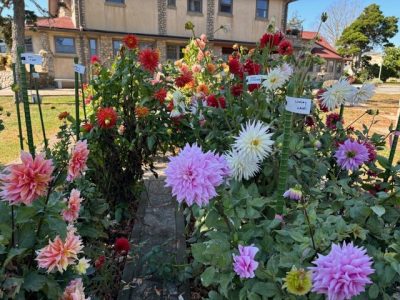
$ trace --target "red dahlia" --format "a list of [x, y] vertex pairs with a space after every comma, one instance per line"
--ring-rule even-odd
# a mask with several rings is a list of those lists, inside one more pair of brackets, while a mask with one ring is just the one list
[[162, 104], [163, 104], [167, 95], [167, 91], [163, 88], [160, 89], [154, 93], [153, 97], [157, 100]]
[[368, 151], [369, 156], [368, 157], [368, 162], [373, 162], [377, 157], [377, 152], [375, 146], [376, 145], [373, 145], [371, 141], [367, 140], [362, 143], [366, 146], [366, 147]]
[[215, 95], [211, 95], [207, 97], [207, 105], [212, 107], [221, 108], [226, 108], [226, 101], [224, 97], [221, 97], [223, 96], [217, 98]]
[[240, 62], [239, 59], [235, 58], [231, 58], [229, 62], [229, 69], [230, 73], [234, 74], [235, 75], [242, 75], [242, 67]]
[[105, 256], [103, 255], [99, 256], [95, 261], [95, 268], [97, 269], [101, 269], [101, 268], [103, 265], [105, 261]]
[[159, 53], [157, 50], [153, 50], [149, 48], [148, 48], [141, 51], [140, 50], [139, 57], [139, 61], [143, 68], [151, 72], [154, 72], [158, 65], [159, 61]]
[[243, 90], [243, 84], [239, 83], [240, 84], [233, 85], [231, 88], [231, 94], [236, 97], [240, 96], [242, 94]]
[[259, 74], [261, 69], [261, 65], [258, 64], [253, 62], [251, 59], [249, 59], [245, 62], [244, 67], [244, 71], [248, 73], [248, 75], [257, 75]]
[[114, 245], [116, 252], [120, 253], [125, 252], [125, 253], [129, 252], [130, 248], [130, 244], [127, 238], [121, 237], [122, 238], [117, 238]]
[[314, 118], [311, 116], [306, 116], [305, 121], [305, 125], [309, 127], [313, 127], [315, 124]]
[[266, 33], [261, 37], [260, 42], [260, 48], [263, 48], [267, 46], [270, 48], [277, 47], [284, 37], [282, 33], [281, 32], [277, 32], [274, 34]]
[[82, 125], [82, 131], [86, 133], [88, 133], [92, 130], [94, 126], [93, 125], [89, 123], [86, 123]]
[[97, 113], [97, 120], [99, 127], [106, 129], [111, 128], [116, 124], [117, 118], [118, 117], [117, 113], [114, 109], [110, 107], [105, 107], [107, 108], [100, 108]]
[[123, 41], [126, 47], [130, 49], [133, 49], [137, 47], [137, 41], [138, 43], [136, 36], [131, 34], [127, 34], [123, 39]]
[[66, 111], [62, 112], [58, 115], [59, 120], [62, 120], [67, 118], [70, 114]]
[[282, 40], [284, 41], [281, 41], [278, 47], [278, 50], [279, 54], [284, 55], [292, 55], [293, 53], [293, 46], [291, 42], [287, 40]]
[[175, 79], [175, 83], [177, 87], [183, 87], [187, 84], [193, 80], [193, 76], [191, 71], [185, 71], [187, 72], [183, 72], [180, 76]]
[[[329, 129], [336, 130], [337, 128], [337, 123], [340, 122], [340, 115], [337, 113], [330, 113], [332, 114], [328, 114], [326, 120], [326, 125]], [[343, 125], [343, 120], [342, 123]]]
[[98, 56], [96, 55], [92, 55], [90, 60], [91, 64], [101, 63], [100, 62], [100, 60]]

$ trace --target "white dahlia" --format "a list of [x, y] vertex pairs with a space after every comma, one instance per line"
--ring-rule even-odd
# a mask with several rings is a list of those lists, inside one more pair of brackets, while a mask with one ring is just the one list
[[225, 158], [231, 171], [231, 177], [239, 181], [243, 179], [247, 180], [255, 176], [258, 172], [260, 168], [259, 164], [258, 164], [257, 160], [253, 160], [246, 156], [239, 154], [236, 150], [232, 150], [224, 155]]
[[322, 104], [331, 111], [343, 104], [347, 101], [351, 101], [355, 93], [356, 88], [351, 85], [346, 79], [340, 79], [340, 80], [327, 89], [327, 91], [322, 94]]
[[268, 91], [273, 91], [283, 86], [288, 79], [287, 73], [282, 72], [281, 68], [276, 68], [271, 70], [262, 84], [266, 89]]
[[369, 83], [366, 83], [356, 90], [352, 98], [349, 102], [353, 104], [355, 104], [366, 101], [370, 99], [371, 99], [375, 92], [375, 87], [373, 84]]

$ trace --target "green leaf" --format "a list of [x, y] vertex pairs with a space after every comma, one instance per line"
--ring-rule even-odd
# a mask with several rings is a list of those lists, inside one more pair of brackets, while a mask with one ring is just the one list
[[209, 261], [204, 255], [204, 253], [206, 249], [206, 245], [203, 243], [197, 243], [191, 245], [191, 251], [194, 258], [196, 260], [199, 262], [204, 264], [209, 263]]
[[4, 269], [13, 258], [22, 254], [28, 249], [24, 248], [12, 248], [9, 252], [7, 257], [5, 261], [4, 262], [3, 267]]
[[49, 299], [59, 299], [60, 295], [61, 295], [62, 291], [59, 285], [56, 280], [49, 276], [47, 276], [47, 280], [43, 289], [46, 294], [48, 300]]
[[217, 271], [214, 266], [210, 266], [202, 273], [200, 277], [201, 277], [202, 284], [206, 287], [207, 287], [213, 283], [214, 281], [215, 276], [217, 272]]
[[270, 282], [256, 282], [253, 286], [251, 290], [256, 293], [262, 296], [267, 297], [272, 297], [277, 294], [278, 291], [276, 285]]
[[386, 211], [384, 207], [379, 205], [375, 205], [377, 206], [372, 206], [371, 209], [374, 213], [380, 217], [385, 214]]
[[156, 140], [154, 136], [149, 136], [147, 139], [147, 146], [150, 151], [152, 151], [154, 147]]
[[379, 288], [377, 284], [374, 284], [369, 288], [368, 293], [370, 299], [376, 299], [378, 297], [379, 293]]
[[61, 219], [61, 217], [57, 218], [50, 215], [48, 215], [46, 219], [46, 221], [49, 227], [49, 229], [62, 237], [65, 237], [66, 235], [66, 230], [67, 226], [64, 220]]
[[15, 217], [16, 224], [22, 224], [27, 222], [31, 222], [33, 217], [35, 216], [37, 212], [35, 208], [32, 206], [21, 206], [16, 209], [16, 219]]
[[35, 292], [39, 291], [43, 287], [46, 282], [46, 276], [38, 274], [37, 272], [32, 272], [28, 274], [24, 277], [24, 279], [23, 288], [28, 291]]

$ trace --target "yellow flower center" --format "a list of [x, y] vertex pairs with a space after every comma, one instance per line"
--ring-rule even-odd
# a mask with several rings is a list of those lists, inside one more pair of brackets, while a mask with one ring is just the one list
[[261, 144], [260, 140], [259, 139], [255, 139], [251, 141], [251, 145], [257, 147]]

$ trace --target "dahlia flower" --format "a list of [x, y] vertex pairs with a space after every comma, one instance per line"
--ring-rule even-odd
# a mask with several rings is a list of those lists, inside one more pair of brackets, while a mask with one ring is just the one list
[[100, 62], [100, 58], [96, 55], [92, 55], [90, 60], [91, 64], [101, 63]]
[[237, 151], [243, 156], [248, 156], [249, 160], [258, 161], [264, 159], [272, 150], [273, 141], [271, 139], [272, 134], [268, 132], [270, 127], [266, 125], [259, 121], [255, 121], [251, 122], [247, 122], [245, 128], [243, 125], [238, 137], [235, 137], [235, 142], [233, 148]]
[[90, 151], [88, 150], [87, 141], [85, 140], [83, 141], [78, 141], [75, 146], [71, 154], [71, 157], [68, 166], [68, 170], [67, 181], [72, 181], [77, 178], [87, 169], [87, 165], [86, 165], [88, 157]]
[[190, 207], [194, 202], [199, 206], [207, 205], [210, 199], [217, 196], [216, 187], [223, 183], [224, 179], [225, 171], [227, 167], [226, 162], [221, 160], [219, 155], [209, 152], [203, 153], [200, 147], [195, 144], [191, 146], [187, 144], [177, 157], [170, 157], [170, 161], [165, 171], [166, 177], [166, 186], [172, 187], [172, 193], [177, 199], [178, 203], [186, 202]]
[[338, 129], [337, 128], [337, 124], [339, 121], [343, 125], [344, 121], [340, 119], [340, 115], [337, 113], [330, 113], [332, 114], [328, 114], [326, 118], [326, 125], [329, 129], [334, 130]]
[[292, 200], [299, 201], [302, 199], [302, 192], [299, 187], [294, 187], [296, 188], [291, 188], [286, 191], [285, 192], [283, 195], [285, 198]]
[[340, 145], [334, 156], [335, 156], [337, 162], [341, 167], [343, 169], [347, 170], [351, 170], [356, 171], [361, 165], [369, 160], [369, 153], [367, 147], [363, 144], [358, 141], [350, 140], [352, 139], [348, 139]]
[[225, 107], [226, 109], [226, 101], [224, 97], [221, 97], [223, 96], [217, 98], [216, 96], [212, 94], [213, 95], [208, 96], [207, 99], [207, 105], [211, 107], [220, 108], [224, 109]]
[[261, 48], [267, 47], [269, 48], [273, 48], [278, 46], [282, 40], [283, 40], [284, 36], [281, 32], [277, 32], [273, 34], [269, 33], [265, 33], [260, 39], [260, 43], [259, 41], [260, 47]]
[[132, 34], [127, 34], [123, 39], [123, 41], [126, 47], [130, 49], [133, 49], [137, 47], [137, 43], [138, 43], [136, 36]]
[[322, 105], [326, 107], [330, 111], [338, 107], [346, 101], [350, 101], [354, 96], [355, 88], [349, 84], [349, 82], [345, 79], [341, 79], [336, 83], [334, 84], [323, 93], [321, 97], [322, 101]]
[[149, 115], [149, 111], [150, 112], [149, 108], [148, 108], [144, 106], [138, 106], [140, 105], [136, 106], [135, 110], [135, 114], [138, 118], [142, 118], [147, 117], [145, 116]]
[[110, 107], [105, 107], [99, 109], [96, 116], [97, 116], [97, 121], [100, 128], [107, 129], [112, 128], [116, 124], [118, 116], [117, 112], [112, 108]]
[[258, 262], [254, 260], [256, 254], [259, 250], [258, 248], [252, 245], [250, 246], [245, 246], [239, 245], [238, 247], [239, 251], [239, 255], [234, 255], [233, 258], [234, 261], [233, 266], [235, 273], [239, 275], [240, 278], [254, 278], [255, 276], [254, 272], [257, 268], [259, 263]]
[[247, 180], [255, 176], [259, 172], [260, 168], [258, 160], [253, 160], [249, 159], [249, 156], [244, 155], [240, 155], [235, 149], [225, 154], [225, 158], [230, 169], [232, 173], [232, 177], [238, 181], [240, 181], [243, 179]]
[[89, 262], [91, 261], [89, 260], [84, 257], [80, 259], [79, 258], [77, 265], [76, 263], [75, 269], [77, 273], [77, 274], [82, 275], [86, 274], [87, 270], [90, 266]]
[[265, 90], [273, 91], [279, 88], [281, 88], [288, 79], [288, 75], [283, 72], [282, 72], [280, 68], [275, 68], [268, 73], [267, 78], [263, 81], [262, 85], [267, 89]]
[[231, 90], [231, 94], [236, 97], [239, 97], [243, 92], [243, 84], [239, 83], [238, 84], [232, 85]]
[[243, 73], [243, 68], [239, 60], [240, 59], [235, 58], [231, 58], [233, 59], [230, 59], [228, 65], [229, 63], [229, 70], [231, 74], [237, 75], [241, 76]]
[[361, 86], [361, 87], [356, 89], [354, 93], [353, 97], [350, 98], [349, 101], [351, 104], [355, 104], [366, 101], [371, 99], [375, 92], [375, 87], [374, 85], [369, 83], [366, 83]]
[[293, 73], [293, 68], [290, 64], [286, 63], [285, 63], [279, 67], [280, 71], [287, 77], [288, 80], [289, 78]]
[[289, 293], [299, 296], [305, 295], [311, 290], [312, 286], [311, 271], [306, 271], [303, 269], [297, 269], [294, 265], [290, 271], [286, 273], [286, 277], [284, 279], [283, 278], [284, 282], [283, 288], [287, 289]]
[[163, 104], [167, 95], [167, 91], [163, 88], [161, 88], [155, 92], [153, 96], [156, 100], [157, 100], [162, 104]]
[[[64, 220], [70, 223], [74, 222], [78, 217], [81, 204], [83, 200], [80, 196], [80, 191], [76, 189], [73, 189], [70, 194], [70, 196], [68, 200], [68, 207], [62, 211], [62, 215]], [[65, 201], [67, 201], [66, 198]]]
[[288, 40], [282, 40], [279, 45], [278, 48], [278, 53], [282, 55], [292, 55], [294, 50], [293, 47], [292, 43]]
[[79, 278], [71, 281], [66, 288], [61, 298], [61, 300], [90, 300], [90, 297], [88, 298], [85, 297], [83, 284], [81, 278]]
[[61, 240], [60, 236], [56, 236], [53, 242], [50, 240], [48, 245], [38, 251], [38, 254], [36, 259], [38, 263], [38, 267], [46, 269], [48, 273], [52, 272], [56, 268], [61, 274], [66, 270], [68, 266], [74, 264], [77, 259], [77, 255], [82, 251], [83, 246], [80, 237], [75, 235], [76, 229], [70, 226], [68, 226], [67, 236], [65, 242]]
[[185, 86], [187, 84], [193, 81], [193, 75], [191, 71], [184, 71], [186, 72], [182, 72], [181, 75], [176, 78], [175, 81], [176, 86], [181, 88]]
[[362, 142], [366, 147], [368, 151], [368, 162], [373, 162], [377, 157], [377, 153], [375, 145], [369, 140], [366, 140]]
[[4, 201], [8, 201], [10, 205], [17, 205], [22, 203], [26, 205], [31, 205], [33, 201], [37, 200], [39, 197], [44, 196], [47, 192], [49, 184], [52, 178], [52, 173], [54, 169], [52, 160], [46, 160], [43, 155], [39, 154], [34, 158], [29, 153], [22, 151], [21, 156], [22, 163], [10, 165], [0, 175], [1, 190], [0, 195]]
[[129, 240], [123, 237], [119, 238], [118, 237], [115, 241], [114, 247], [116, 252], [120, 253], [124, 252], [126, 255], [129, 251], [131, 246]]
[[317, 259], [312, 263], [316, 266], [308, 268], [312, 271], [313, 288], [312, 291], [321, 294], [327, 295], [327, 300], [338, 300], [351, 299], [356, 296], [365, 291], [365, 286], [372, 283], [369, 277], [375, 271], [371, 267], [373, 262], [371, 257], [369, 257], [364, 248], [355, 246], [351, 243], [347, 245], [345, 241], [342, 246], [338, 245], [332, 244], [332, 248], [329, 254], [325, 256], [319, 254]]
[[144, 69], [148, 71], [153, 72], [155, 71], [158, 65], [159, 61], [159, 54], [158, 50], [155, 50], [148, 48], [147, 49], [141, 50], [139, 54], [139, 61], [143, 68]]

